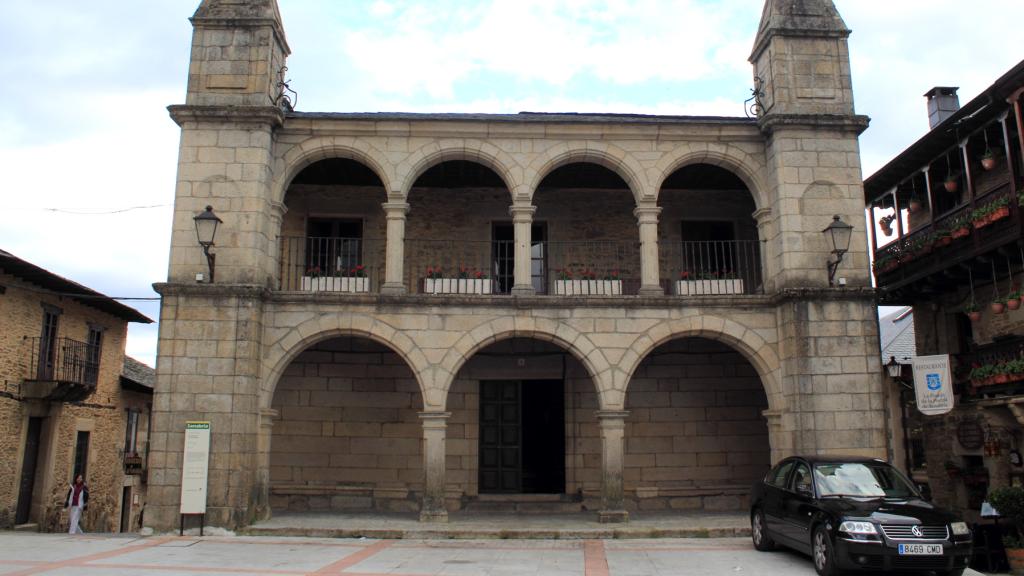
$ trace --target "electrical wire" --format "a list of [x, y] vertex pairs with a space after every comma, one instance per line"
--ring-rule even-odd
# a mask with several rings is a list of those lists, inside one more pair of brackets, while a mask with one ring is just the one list
[[136, 206], [119, 209], [104, 211], [83, 211], [69, 210], [58, 208], [43, 208], [44, 211], [75, 215], [106, 215], [123, 213], [136, 210], [169, 207], [173, 204], [158, 204], [156, 205], [146, 205]]

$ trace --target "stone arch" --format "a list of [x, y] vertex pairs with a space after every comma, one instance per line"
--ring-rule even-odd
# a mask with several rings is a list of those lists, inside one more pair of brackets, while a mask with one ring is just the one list
[[390, 192], [395, 181], [393, 166], [382, 151], [366, 140], [353, 137], [315, 136], [293, 145], [274, 160], [274, 180], [272, 189], [274, 201], [283, 202], [289, 185], [295, 177], [305, 168], [318, 161], [333, 158], [346, 158], [364, 164], [380, 178], [386, 192]]
[[364, 314], [336, 313], [314, 316], [290, 329], [267, 348], [262, 364], [262, 382], [260, 394], [260, 408], [270, 408], [276, 388], [285, 369], [297, 356], [315, 344], [334, 337], [347, 336], [362, 337], [383, 345], [398, 355], [415, 375], [425, 406], [429, 403], [423, 375], [428, 369], [427, 359], [414, 341], [401, 331], [380, 320]]
[[757, 333], [737, 321], [712, 315], [704, 314], [683, 319], [667, 321], [657, 324], [635, 339], [620, 362], [625, 379], [623, 388], [616, 390], [621, 392], [620, 407], [624, 405], [628, 384], [643, 360], [661, 345], [673, 340], [691, 337], [698, 337], [717, 341], [735, 349], [754, 367], [764, 387], [770, 411], [783, 410], [783, 397], [780, 378], [780, 364], [774, 346]]
[[558, 168], [574, 162], [586, 162], [598, 164], [616, 173], [624, 180], [631, 191], [637, 204], [656, 197], [656, 193], [651, 192], [644, 177], [645, 171], [638, 161], [624, 150], [613, 145], [601, 142], [568, 142], [553, 146], [536, 157], [527, 169], [526, 185], [525, 189], [532, 200], [537, 188], [546, 176]]
[[452, 383], [459, 371], [472, 356], [490, 344], [513, 338], [532, 338], [552, 343], [560, 347], [577, 359], [587, 371], [595, 386], [600, 407], [604, 410], [606, 402], [605, 396], [614, 381], [614, 369], [600, 349], [585, 335], [566, 324], [542, 318], [526, 317], [497, 319], [483, 324], [469, 331], [452, 346], [436, 368], [435, 388], [445, 400]]
[[693, 145], [686, 145], [662, 157], [651, 171], [651, 182], [655, 184], [653, 197], [657, 198], [666, 179], [678, 170], [686, 166], [696, 164], [710, 164], [727, 170], [735, 174], [747, 187], [758, 210], [770, 206], [766, 186], [760, 172], [764, 171], [764, 162], [740, 148], [730, 144], [713, 144], [704, 144], [702, 148], [695, 149]]
[[476, 162], [494, 171], [505, 184], [511, 196], [522, 183], [522, 168], [511, 155], [489, 142], [471, 139], [452, 139], [429, 143], [410, 153], [395, 169], [395, 185], [405, 199], [418, 178], [430, 168], [445, 161], [460, 160]]

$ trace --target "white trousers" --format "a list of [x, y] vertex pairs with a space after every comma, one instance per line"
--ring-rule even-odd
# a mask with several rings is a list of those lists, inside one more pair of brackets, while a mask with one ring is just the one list
[[74, 505], [69, 507], [69, 534], [82, 534], [84, 533], [79, 524], [81, 516], [82, 510], [81, 506]]

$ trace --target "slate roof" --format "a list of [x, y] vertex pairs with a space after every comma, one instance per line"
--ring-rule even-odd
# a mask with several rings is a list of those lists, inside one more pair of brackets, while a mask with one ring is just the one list
[[152, 393], [155, 382], [155, 370], [149, 366], [125, 354], [121, 378], [120, 377], [122, 387], [132, 390]]
[[15, 276], [35, 285], [73, 299], [83, 304], [102, 311], [129, 322], [152, 323], [152, 320], [136, 310], [117, 301], [103, 294], [78, 283], [60, 276], [15, 256], [0, 248], [0, 272]]
[[[563, 112], [556, 113], [534, 112], [520, 112], [516, 114], [454, 113], [367, 112], [289, 112], [287, 118], [296, 118], [383, 121], [451, 121], [505, 122], [568, 123], [641, 124], [678, 124], [683, 123], [706, 124], [735, 124], [756, 126], [757, 118], [714, 116], [687, 116], [605, 113], [585, 113]], [[737, 109], [741, 108], [742, 104], [738, 102]]]
[[910, 364], [910, 358], [916, 357], [916, 346], [913, 316], [913, 309], [909, 307], [902, 307], [879, 318], [879, 335], [881, 347], [881, 355], [883, 364], [889, 361], [892, 356], [901, 364]]

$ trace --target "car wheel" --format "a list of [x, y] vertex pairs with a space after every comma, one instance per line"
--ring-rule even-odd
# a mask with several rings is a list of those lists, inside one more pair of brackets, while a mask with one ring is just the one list
[[753, 543], [755, 548], [760, 551], [770, 551], [776, 549], [776, 544], [770, 536], [768, 532], [762, 511], [760, 509], [755, 510], [751, 518], [751, 534]]
[[830, 538], [826, 530], [823, 526], [819, 526], [815, 530], [812, 537], [812, 556], [817, 574], [821, 576], [836, 576], [840, 572], [835, 568], [834, 548]]

